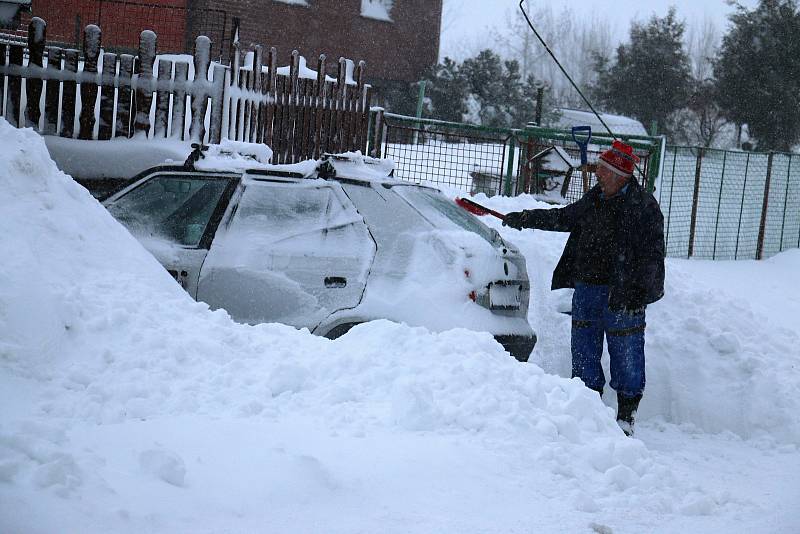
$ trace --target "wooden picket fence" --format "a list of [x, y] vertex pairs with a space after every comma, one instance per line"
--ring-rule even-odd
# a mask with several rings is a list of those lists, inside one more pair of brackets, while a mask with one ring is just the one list
[[[243, 54], [235, 43], [231, 66], [210, 63], [211, 40], [204, 36], [196, 38], [192, 64], [157, 57], [157, 35], [148, 30], [142, 32], [137, 55], [102, 52], [102, 31], [95, 25], [88, 25], [84, 30], [82, 51], [46, 45], [46, 22], [36, 17], [30, 21], [27, 45], [0, 42], [0, 114], [14, 125], [32, 127], [43, 134], [87, 140], [108, 140], [112, 138], [170, 138], [214, 145], [223, 139], [268, 144], [273, 150], [273, 163], [290, 163], [318, 157], [327, 152], [336, 153], [359, 150], [366, 154], [371, 90], [364, 80], [364, 62], [354, 65], [352, 61], [340, 58], [336, 80], [326, 75], [326, 58], [322, 54], [313, 77], [297, 51], [292, 52], [288, 67], [278, 68], [276, 51], [273, 47], [265, 55], [260, 45], [252, 50], [252, 64], [244, 67]], [[152, 75], [157, 61], [157, 76]]]

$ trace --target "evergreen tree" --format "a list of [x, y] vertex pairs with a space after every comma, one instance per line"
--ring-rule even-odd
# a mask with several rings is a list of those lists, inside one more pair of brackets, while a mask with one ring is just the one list
[[473, 109], [477, 106], [477, 112], [479, 123], [486, 126], [496, 127], [509, 126], [511, 121], [506, 112], [508, 99], [506, 92], [511, 84], [504, 70], [504, 63], [497, 54], [491, 50], [485, 49], [473, 58], [469, 58], [464, 61], [460, 69], [466, 83], [467, 90], [471, 97]]
[[[493, 127], [523, 127], [528, 122], [534, 120], [538, 85], [536, 80], [532, 75], [523, 80], [519, 61], [504, 61], [494, 52], [487, 49], [475, 56], [467, 59], [460, 65], [448, 58], [428, 70], [423, 78], [426, 82], [425, 115], [432, 118], [454, 122], [465, 122]], [[548, 123], [557, 118], [549, 91], [545, 91], [545, 100], [543, 108], [543, 122]]]
[[800, 17], [796, 0], [761, 0], [756, 8], [750, 12], [739, 4], [736, 13], [731, 16], [733, 27], [723, 40], [719, 56], [714, 69], [720, 106], [727, 117], [737, 125], [748, 124], [750, 136], [757, 141], [758, 149], [788, 151], [800, 138], [800, 38]]
[[654, 17], [646, 24], [633, 23], [630, 32], [630, 42], [619, 46], [616, 52], [616, 60], [612, 65], [604, 58], [600, 57], [596, 63], [598, 78], [594, 91], [610, 110], [639, 119], [648, 129], [654, 120], [663, 128], [667, 126], [667, 117], [674, 111], [684, 106], [690, 91], [690, 63], [683, 46], [684, 25], [676, 19], [675, 9], [671, 8], [665, 18]]
[[467, 87], [456, 62], [449, 58], [445, 58], [443, 62], [430, 68], [423, 78], [426, 82], [426, 96], [425, 107], [426, 115], [441, 120], [456, 122], [463, 121], [466, 111]]

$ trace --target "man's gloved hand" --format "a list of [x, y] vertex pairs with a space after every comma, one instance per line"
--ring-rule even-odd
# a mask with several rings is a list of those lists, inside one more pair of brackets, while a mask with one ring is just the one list
[[503, 220], [503, 226], [507, 226], [518, 230], [522, 230], [524, 228], [527, 221], [527, 215], [523, 210], [518, 212], [511, 212], [507, 214]]
[[645, 306], [631, 307], [624, 306], [620, 309], [620, 313], [631, 317], [643, 314], [645, 310]]

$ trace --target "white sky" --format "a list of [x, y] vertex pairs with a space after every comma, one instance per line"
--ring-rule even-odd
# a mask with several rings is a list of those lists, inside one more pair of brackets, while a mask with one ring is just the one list
[[[440, 57], [448, 56], [458, 59], [463, 59], [486, 47], [491, 47], [491, 28], [501, 30], [510, 11], [518, 10], [518, 0], [444, 0], [443, 30], [442, 35]], [[723, 32], [727, 26], [727, 16], [735, 10], [724, 0], [569, 0], [549, 1], [556, 11], [567, 4], [576, 14], [585, 13], [598, 13], [608, 21], [613, 21], [621, 40], [627, 40], [630, 20], [647, 20], [653, 13], [663, 16], [671, 5], [676, 6], [679, 16], [689, 23], [703, 20], [706, 16], [710, 17]], [[742, 5], [751, 8], [757, 6], [757, 0], [739, 0]], [[538, 0], [540, 4], [545, 4], [549, 0]]]

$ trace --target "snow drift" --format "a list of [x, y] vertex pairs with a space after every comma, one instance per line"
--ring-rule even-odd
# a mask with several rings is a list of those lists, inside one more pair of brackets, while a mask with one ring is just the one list
[[[0, 253], [4, 258], [0, 299], [0, 372], [1, 390], [28, 402], [3, 402], [0, 456], [4, 495], [13, 487], [54, 491], [63, 497], [115, 490], [113, 482], [95, 480], [92, 461], [70, 445], [70, 429], [86, 424], [105, 425], [191, 415], [277, 420], [308, 418], [325, 427], [362, 435], [384, 432], [483, 433], [487, 439], [518, 439], [537, 450], [539, 470], [591, 473], [592, 483], [622, 487], [652, 486], [655, 478], [664, 476], [640, 442], [624, 439], [614, 423], [612, 413], [578, 382], [546, 374], [536, 365], [517, 365], [489, 335], [458, 330], [438, 334], [386, 322], [364, 325], [334, 343], [285, 326], [270, 324], [253, 327], [233, 323], [223, 311], [210, 312], [204, 304], [193, 302], [143, 248], [83, 189], [56, 168], [48, 156], [42, 139], [31, 130], [17, 130], [0, 120], [0, 135], [6, 148], [0, 160], [0, 210], [4, 231], [0, 237]], [[141, 475], [155, 476], [177, 487], [192, 476], [171, 453], [155, 454], [146, 449], [138, 453]], [[3, 498], [5, 513], [14, 501]]]

